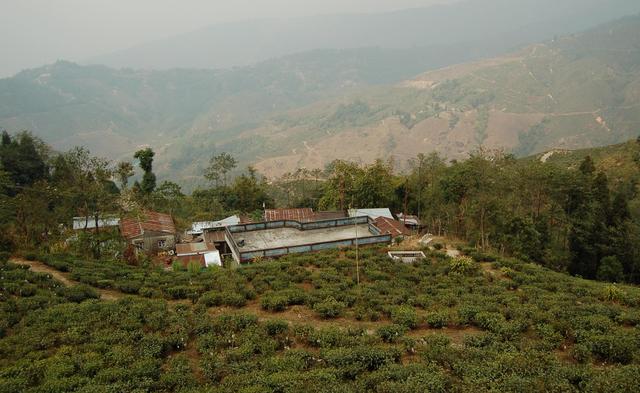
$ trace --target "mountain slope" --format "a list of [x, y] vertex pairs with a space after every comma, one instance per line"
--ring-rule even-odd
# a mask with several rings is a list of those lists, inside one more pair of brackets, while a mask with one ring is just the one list
[[[156, 169], [161, 177], [170, 176], [184, 184], [197, 182], [210, 154], [226, 151], [236, 156], [242, 165], [255, 164], [263, 172], [273, 177], [302, 166], [318, 168], [337, 158], [367, 162], [380, 157], [393, 157], [401, 164], [416, 154], [436, 151], [450, 158], [461, 158], [481, 144], [493, 148], [504, 148], [522, 157], [554, 148], [570, 149], [611, 144], [636, 137], [640, 126], [640, 16], [626, 18], [588, 31], [523, 48], [508, 55], [445, 67], [458, 58], [477, 59], [481, 52], [465, 51], [463, 46], [434, 48], [430, 51], [390, 49], [319, 50], [268, 61], [253, 66], [219, 71], [201, 70], [140, 71], [61, 63], [23, 72], [12, 78], [0, 80], [0, 127], [10, 130], [30, 129], [61, 150], [79, 144], [88, 146], [93, 153], [115, 159], [129, 157], [138, 146], [151, 145], [159, 154]], [[446, 67], [411, 78], [421, 70]]]
[[402, 49], [471, 44], [483, 50], [499, 37], [503, 50], [528, 43], [544, 40], [556, 34], [564, 34], [585, 29], [591, 26], [640, 11], [640, 4], [634, 0], [520, 0], [468, 0], [457, 3], [378, 14], [328, 15], [289, 19], [265, 19], [215, 25], [186, 34], [152, 42], [91, 59], [91, 63], [104, 64], [108, 66], [159, 69], [178, 67], [191, 68], [223, 68], [248, 65], [268, 59], [312, 49], [343, 49], [373, 47]]
[[421, 152], [437, 151], [449, 158], [461, 158], [480, 145], [492, 148], [503, 148], [522, 156], [556, 148], [572, 149], [612, 144], [634, 138], [640, 128], [640, 118], [637, 110], [640, 105], [640, 17], [635, 16], [605, 25], [587, 32], [531, 46], [507, 56], [450, 67], [427, 73], [392, 88], [380, 88], [322, 105], [316, 104], [290, 114], [285, 122], [275, 123], [272, 137], [293, 142], [297, 136], [304, 136], [304, 143], [292, 146], [288, 153], [260, 161], [257, 168], [275, 176], [295, 166], [319, 167], [334, 158], [347, 158], [366, 162], [378, 157], [396, 157], [400, 162]]

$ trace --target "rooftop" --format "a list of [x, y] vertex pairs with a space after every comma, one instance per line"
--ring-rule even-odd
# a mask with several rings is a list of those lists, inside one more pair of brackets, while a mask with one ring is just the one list
[[176, 230], [175, 225], [171, 216], [167, 214], [157, 212], [147, 211], [136, 217], [131, 217], [123, 218], [120, 222], [121, 233], [126, 238], [135, 238], [147, 232], [159, 232], [171, 234], [175, 234]]
[[354, 217], [367, 216], [374, 220], [379, 217], [384, 217], [394, 219], [394, 218], [391, 212], [388, 208], [371, 208], [367, 209], [349, 209], [349, 217]]
[[271, 221], [292, 220], [302, 222], [306, 222], [310, 221], [315, 220], [314, 216], [315, 214], [311, 208], [292, 208], [288, 209], [266, 209], [264, 213], [264, 217], [267, 222]]
[[276, 248], [290, 247], [315, 243], [320, 243], [351, 239], [358, 237], [367, 237], [375, 235], [369, 231], [369, 224], [360, 224], [318, 229], [302, 230], [291, 228], [277, 228], [245, 232], [234, 233], [233, 236], [237, 243], [244, 239], [244, 246], [237, 246], [241, 252]]

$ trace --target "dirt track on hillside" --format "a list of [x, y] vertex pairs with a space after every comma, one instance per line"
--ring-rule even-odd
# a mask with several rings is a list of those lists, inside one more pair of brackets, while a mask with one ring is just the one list
[[[35, 261], [30, 261], [23, 259], [15, 258], [11, 258], [9, 262], [20, 265], [27, 266], [34, 272], [48, 274], [56, 280], [67, 286], [79, 285], [81, 283], [69, 278], [67, 274], [61, 272], [41, 262]], [[93, 287], [100, 295], [102, 300], [114, 301], [122, 298], [126, 296], [124, 293], [118, 291], [102, 289]]]

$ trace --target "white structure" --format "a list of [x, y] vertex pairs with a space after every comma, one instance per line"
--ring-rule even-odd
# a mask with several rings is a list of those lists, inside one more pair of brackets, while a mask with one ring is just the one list
[[370, 209], [349, 209], [349, 217], [358, 217], [367, 216], [374, 220], [379, 217], [383, 217], [388, 218], [394, 220], [394, 218], [391, 212], [388, 208], [372, 208]]
[[[92, 216], [88, 217], [73, 217], [73, 230], [80, 230], [87, 229], [91, 230], [96, 228], [96, 224], [95, 217]], [[108, 217], [104, 218], [98, 218], [98, 228], [118, 227], [120, 222], [120, 218], [114, 217]]]
[[204, 254], [205, 265], [208, 267], [211, 266], [218, 266], [222, 267], [222, 260], [220, 254], [218, 250], [215, 250]]
[[204, 230], [213, 229], [223, 228], [229, 226], [236, 225], [240, 224], [240, 217], [236, 215], [217, 221], [213, 221], [193, 222], [191, 229], [187, 231], [187, 235], [198, 235], [203, 234]]
[[421, 251], [388, 251], [388, 255], [391, 259], [405, 263], [413, 263], [419, 260], [426, 258], [426, 255]]

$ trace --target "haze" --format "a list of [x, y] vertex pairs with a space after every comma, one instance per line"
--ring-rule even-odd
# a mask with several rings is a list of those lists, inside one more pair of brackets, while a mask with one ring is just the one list
[[189, 32], [207, 25], [248, 19], [302, 16], [335, 13], [361, 13], [380, 12], [415, 7], [422, 7], [440, 3], [451, 3], [455, 0], [332, 0], [273, 0], [269, 1], [239, 0], [232, 2], [216, 0], [189, 0], [183, 1], [161, 0], [138, 0], [134, 1], [112, 0], [31, 0], [13, 1], [3, 0], [0, 15], [0, 45], [3, 49], [3, 60], [0, 64], [0, 77], [9, 76], [23, 69], [35, 67], [61, 59], [81, 62], [92, 57], [181, 33]]

